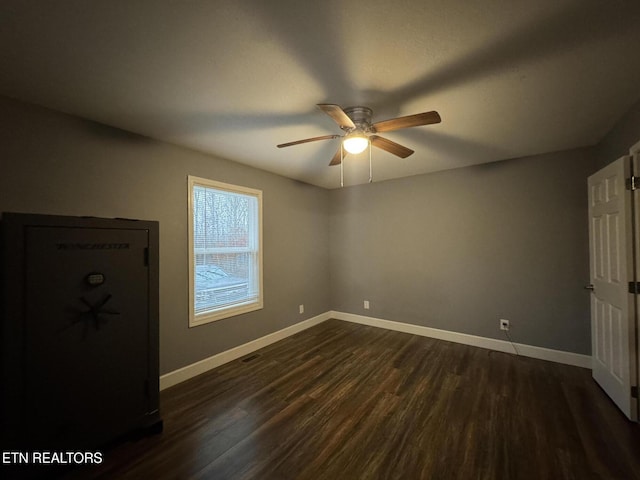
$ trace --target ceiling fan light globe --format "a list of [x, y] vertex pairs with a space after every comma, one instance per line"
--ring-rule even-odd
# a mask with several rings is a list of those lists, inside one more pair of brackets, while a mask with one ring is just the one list
[[343, 146], [345, 150], [349, 153], [354, 154], [358, 154], [362, 152], [367, 148], [369, 144], [369, 140], [364, 136], [357, 135], [345, 138], [343, 142]]

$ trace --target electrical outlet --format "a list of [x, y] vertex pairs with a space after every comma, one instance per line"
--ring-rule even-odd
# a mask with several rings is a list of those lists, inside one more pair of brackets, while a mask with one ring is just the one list
[[364, 300], [364, 309], [369, 309], [370, 307], [369, 301], [368, 300]]
[[299, 306], [299, 312], [300, 314], [304, 313], [304, 306], [305, 305], [301, 304]]
[[500, 323], [499, 324], [500, 330], [503, 330], [508, 331], [510, 327], [510, 323], [509, 320], [505, 319], [500, 319]]

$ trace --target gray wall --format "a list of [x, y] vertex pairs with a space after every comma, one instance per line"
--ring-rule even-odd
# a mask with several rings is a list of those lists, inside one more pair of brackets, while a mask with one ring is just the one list
[[[594, 165], [593, 149], [582, 149], [483, 165], [331, 191], [330, 224], [331, 260], [331, 303], [335, 310], [493, 338], [506, 339], [498, 327], [499, 318], [511, 320], [511, 336], [515, 342], [586, 354], [590, 353], [589, 294], [582, 288], [589, 280], [586, 180]], [[370, 300], [370, 310], [363, 310], [364, 299]]]
[[630, 147], [640, 141], [640, 100], [623, 116], [619, 120], [611, 130], [602, 140], [597, 146], [597, 163], [595, 170], [600, 169], [624, 155], [628, 154]]
[[[0, 97], [0, 211], [154, 219], [161, 224], [161, 370], [163, 374], [332, 309], [504, 340], [498, 328], [498, 318], [511, 319], [511, 336], [517, 342], [586, 354], [590, 353], [589, 302], [583, 286], [588, 280], [586, 176], [621, 155], [640, 138], [640, 103], [633, 107], [597, 147], [544, 155], [336, 190], [327, 191], [252, 168], [73, 117]], [[264, 190], [264, 265], [265, 309], [189, 330], [187, 315], [187, 178], [189, 174]], [[298, 315], [299, 304], [305, 303], [306, 314]], [[364, 299], [371, 301], [370, 311], [361, 306]]]
[[[161, 373], [165, 373], [330, 310], [328, 258], [328, 191], [248, 167], [59, 113], [0, 97], [0, 211], [145, 219], [160, 221], [160, 339]], [[187, 174], [264, 190], [264, 309], [259, 311], [189, 329], [187, 305]], [[298, 306], [305, 304], [305, 314], [298, 315]]]

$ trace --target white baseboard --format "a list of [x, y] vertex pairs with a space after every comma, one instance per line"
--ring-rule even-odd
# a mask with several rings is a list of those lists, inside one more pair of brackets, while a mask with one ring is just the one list
[[321, 323], [331, 318], [330, 312], [326, 312], [252, 341], [225, 351], [184, 367], [160, 376], [160, 390], [163, 390], [212, 369], [241, 357]]
[[406, 333], [448, 341], [507, 353], [515, 354], [514, 345], [519, 355], [591, 369], [591, 356], [517, 343], [513, 344], [507, 341], [454, 332], [365, 316], [335, 311], [329, 311], [265, 336], [168, 373], [160, 377], [160, 391], [224, 364], [234, 360], [321, 323], [331, 318]]
[[514, 345], [519, 355], [591, 369], [591, 356], [569, 352], [516, 343], [513, 345], [507, 341], [454, 332], [371, 317], [335, 311], [329, 312], [330, 318], [391, 330], [479, 347], [507, 353], [515, 354]]

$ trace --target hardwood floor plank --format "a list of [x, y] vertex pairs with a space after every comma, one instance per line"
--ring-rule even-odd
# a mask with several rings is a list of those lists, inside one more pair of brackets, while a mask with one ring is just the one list
[[67, 479], [104, 478], [311, 480], [360, 479], [484, 479], [489, 480], [640, 479], [640, 432], [638, 425], [627, 421], [591, 378], [589, 370], [335, 320], [330, 320], [167, 390], [160, 395], [165, 431], [160, 435], [129, 442], [106, 453], [105, 464], [68, 473]]

